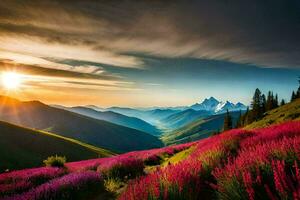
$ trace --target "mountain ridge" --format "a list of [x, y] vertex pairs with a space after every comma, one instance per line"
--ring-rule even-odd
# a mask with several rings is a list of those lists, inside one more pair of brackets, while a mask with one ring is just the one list
[[220, 101], [213, 97], [209, 97], [211, 98], [206, 98], [200, 103], [195, 103], [189, 107], [195, 110], [204, 110], [214, 112], [215, 114], [222, 113], [226, 112], [227, 110], [230, 111], [246, 110], [247, 108], [247, 106], [246, 106], [240, 102], [239, 102], [235, 104], [229, 101], [228, 100], [224, 102]]
[[105, 121], [95, 119], [75, 113], [61, 109], [52, 107], [37, 101], [28, 101], [24, 102], [4, 96], [0, 96], [0, 120], [6, 121], [15, 124], [36, 129], [43, 130], [74, 139], [99, 147], [111, 150], [115, 152], [122, 152], [145, 149], [154, 148], [162, 146], [161, 141], [156, 137], [144, 132], [115, 124]]
[[[98, 148], [81, 142], [76, 140], [45, 132], [27, 128], [19, 126], [6, 122], [0, 121], [0, 171], [6, 170], [19, 169], [31, 167], [37, 167], [42, 165], [42, 161], [49, 156], [57, 155], [66, 156], [68, 161], [76, 161], [84, 159], [89, 159], [114, 155], [113, 153], [107, 150]], [[41, 145], [47, 145], [47, 148], [41, 148]]]
[[101, 120], [107, 121], [116, 124], [124, 126], [138, 130], [148, 133], [152, 135], [160, 135], [161, 132], [154, 126], [143, 120], [138, 118], [134, 117], [127, 116], [122, 114], [111, 111], [98, 111], [91, 108], [86, 107], [82, 106], [75, 106], [77, 107], [64, 108], [66, 109], [72, 112], [73, 112], [90, 117]]

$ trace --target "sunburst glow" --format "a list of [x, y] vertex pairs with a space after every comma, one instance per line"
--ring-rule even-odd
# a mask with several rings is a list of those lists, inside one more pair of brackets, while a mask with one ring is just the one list
[[6, 72], [2, 73], [2, 83], [5, 88], [10, 90], [17, 89], [20, 87], [22, 80], [21, 75], [15, 72]]

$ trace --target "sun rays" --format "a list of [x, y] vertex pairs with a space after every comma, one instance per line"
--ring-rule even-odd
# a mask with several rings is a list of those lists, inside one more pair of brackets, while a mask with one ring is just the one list
[[1, 76], [2, 80], [3, 87], [8, 90], [14, 90], [18, 89], [21, 85], [22, 83], [22, 79], [21, 75], [15, 72], [3, 72]]

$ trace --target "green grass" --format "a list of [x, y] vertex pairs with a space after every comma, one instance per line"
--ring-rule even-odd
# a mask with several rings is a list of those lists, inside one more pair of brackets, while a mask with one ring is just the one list
[[194, 151], [195, 147], [193, 146], [189, 148], [179, 152], [171, 156], [167, 155], [169, 154], [164, 154], [160, 156], [161, 160], [159, 165], [156, 165], [146, 166], [144, 170], [146, 174], [150, 173], [156, 170], [158, 166], [159, 167], [165, 167], [169, 165], [170, 164], [174, 164], [178, 163], [183, 160], [185, 159]]
[[170, 164], [174, 164], [178, 163], [183, 160], [185, 159], [194, 151], [195, 147], [191, 147], [187, 149], [179, 152], [175, 154], [169, 158], [164, 160], [164, 162], [160, 165], [164, 167]]
[[[184, 143], [193, 141], [209, 137], [210, 136], [214, 133], [221, 130], [223, 128], [224, 120], [224, 114], [217, 114], [219, 115], [215, 115], [205, 118], [201, 118], [197, 120], [190, 123], [183, 127], [168, 133], [164, 134], [161, 138], [163, 142], [167, 145]], [[239, 115], [239, 112], [231, 112], [231, 116], [233, 117], [234, 122], [236, 122]]]
[[110, 156], [115, 154], [107, 150], [95, 147], [91, 145], [80, 142], [76, 140], [56, 135], [51, 133], [39, 131], [18, 126], [4, 122], [0, 122], [0, 172], [1, 172], [7, 169], [13, 170], [14, 169], [19, 169], [43, 166], [43, 160], [47, 159], [47, 157], [55, 155], [66, 156], [67, 161], [75, 161], [94, 158], [101, 157], [105, 157]]
[[54, 137], [65, 140], [65, 141], [69, 141], [69, 142], [77, 144], [93, 151], [97, 153], [98, 155], [98, 157], [108, 157], [113, 155], [117, 155], [117, 154], [105, 149], [94, 146], [83, 142], [70, 138], [59, 135], [44, 131], [36, 131], [42, 133], [46, 135]]
[[261, 128], [266, 127], [273, 124], [279, 124], [288, 121], [296, 120], [300, 120], [300, 99], [296, 100], [283, 106], [281, 106], [266, 113], [266, 115], [260, 120], [256, 122], [251, 123], [251, 124], [246, 126], [245, 128], [248, 129]]

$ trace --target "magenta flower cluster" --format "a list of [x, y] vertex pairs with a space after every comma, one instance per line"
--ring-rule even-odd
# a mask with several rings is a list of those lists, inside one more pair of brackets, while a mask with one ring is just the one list
[[3, 200], [35, 200], [56, 199], [63, 199], [65, 200], [80, 199], [80, 197], [85, 197], [89, 196], [86, 193], [94, 194], [95, 190], [103, 190], [103, 181], [99, 173], [90, 171], [80, 172], [71, 173], [59, 178], [54, 179], [35, 188], [34, 188], [27, 192], [20, 195], [17, 195], [6, 198]]
[[[44, 167], [0, 174], [0, 199], [14, 200], [63, 199], [90, 199], [94, 193], [104, 191], [104, 178], [115, 178], [126, 181], [130, 180], [124, 192], [119, 196], [119, 200], [156, 200], [179, 199], [193, 200], [200, 199], [275, 199], [300, 199], [300, 122], [289, 122], [284, 124], [253, 130], [235, 129], [200, 141], [157, 149], [131, 152], [116, 156], [69, 163], [66, 164], [66, 169]], [[156, 168], [153, 172], [145, 175], [143, 171], [146, 165], [157, 165], [165, 155], [169, 156], [193, 146], [193, 151], [189, 156], [176, 164]]]
[[299, 177], [300, 145], [300, 122], [290, 122], [284, 124], [251, 131], [236, 129], [224, 133], [198, 142], [194, 151], [188, 158], [176, 165], [172, 165], [160, 169], [137, 180], [132, 181], [120, 197], [120, 200], [173, 199], [210, 199], [214, 198], [227, 199], [300, 199], [300, 181]]
[[191, 142], [191, 143], [182, 144], [178, 145], [170, 146], [162, 148], [148, 150], [140, 151], [135, 151], [107, 158], [103, 158], [87, 160], [84, 161], [72, 162], [66, 164], [67, 168], [71, 171], [79, 171], [92, 170], [96, 170], [98, 166], [102, 165], [106, 163], [110, 163], [115, 162], [119, 160], [124, 161], [124, 160], [133, 158], [142, 160], [145, 162], [153, 161], [154, 163], [158, 161], [160, 156], [164, 154], [171, 155], [175, 153], [183, 150], [186, 149], [195, 144], [195, 142]]
[[40, 167], [42, 168], [27, 169], [25, 170], [15, 171], [7, 173], [0, 174], [0, 197], [6, 196], [11, 194], [20, 193], [30, 189], [31, 188], [50, 180], [54, 178], [59, 177], [65, 174], [66, 173], [64, 169], [59, 168], [47, 167]]
[[216, 168], [213, 173], [217, 181], [217, 189], [222, 197], [231, 198], [237, 197], [232, 194], [238, 194], [238, 190], [242, 187], [245, 191], [244, 195], [240, 193], [239, 198], [258, 199], [300, 199], [300, 181], [299, 177], [300, 147], [300, 122], [291, 122], [285, 124], [262, 129], [254, 131], [253, 136], [246, 139], [241, 142], [241, 147], [236, 157], [229, 159], [229, 162], [223, 167]]

